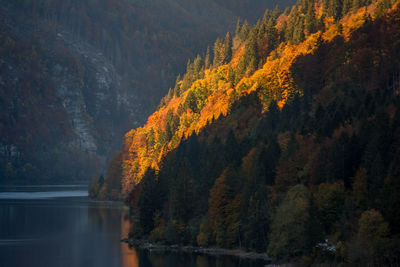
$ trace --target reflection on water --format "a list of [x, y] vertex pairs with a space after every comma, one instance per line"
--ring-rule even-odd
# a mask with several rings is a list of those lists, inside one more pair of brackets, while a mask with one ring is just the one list
[[[120, 203], [91, 201], [86, 197], [68, 195], [64, 192], [77, 191], [60, 187], [45, 187], [28, 188], [26, 191], [12, 189], [14, 193], [6, 189], [9, 197], [0, 199], [0, 266], [44, 266], [86, 266], [106, 267], [119, 266], [127, 267], [168, 266], [264, 266], [262, 262], [246, 261], [230, 257], [211, 257], [187, 253], [169, 252], [155, 252], [131, 249], [125, 243], [121, 243], [120, 239], [127, 236], [130, 229], [128, 210]], [[17, 198], [15, 191], [32, 196]], [[49, 194], [53, 194], [53, 198], [33, 197]], [[1, 192], [2, 196], [6, 196], [5, 192]], [[5, 191], [4, 187], [0, 190]]]
[[[139, 257], [135, 249], [131, 249], [129, 248], [127, 243], [121, 241], [120, 246], [121, 244], [122, 265], [122, 266], [127, 267], [138, 267], [139, 265]], [[121, 214], [121, 236], [122, 238], [126, 238], [131, 230], [131, 226], [127, 210], [124, 210]]]

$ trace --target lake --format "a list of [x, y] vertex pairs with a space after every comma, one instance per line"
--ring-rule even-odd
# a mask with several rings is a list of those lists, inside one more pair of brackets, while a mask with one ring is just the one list
[[128, 209], [120, 203], [92, 201], [87, 196], [87, 187], [78, 185], [52, 186], [0, 186], [0, 266], [12, 267], [17, 266], [60, 267], [89, 266], [104, 267], [121, 266], [125, 267], [174, 266], [204, 267], [209, 266], [265, 266], [265, 261], [246, 260], [231, 256], [211, 256], [192, 253], [174, 252], [158, 252], [132, 249], [125, 243], [120, 242], [121, 238], [127, 237], [130, 228]]

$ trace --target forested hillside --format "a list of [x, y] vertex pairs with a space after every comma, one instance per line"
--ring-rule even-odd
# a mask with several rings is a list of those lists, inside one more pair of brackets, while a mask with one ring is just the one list
[[228, 1], [187, 1], [97, 0], [93, 1], [1, 0], [0, 15], [0, 134], [0, 183], [30, 182], [35, 183], [69, 181], [67, 180], [87, 181], [95, 174], [103, 172], [104, 164], [120, 148], [123, 134], [132, 127], [141, 125], [173, 83], [177, 74], [182, 73], [188, 59], [203, 51], [216, 37], [233, 28], [238, 14], [248, 16], [275, 3], [271, 1], [254, 1], [248, 13], [240, 13], [241, 5], [228, 6]]
[[390, 0], [323, 1], [300, 0], [296, 5], [282, 13], [277, 9], [269, 11], [252, 27], [238, 20], [235, 34], [228, 33], [224, 39], [217, 39], [212, 50], [188, 63], [185, 75], [177, 77], [175, 86], [162, 100], [157, 111], [150, 116], [146, 124], [127, 133], [123, 150], [111, 161], [106, 177], [93, 182], [90, 194], [102, 198], [117, 198], [120, 191], [134, 209], [138, 218], [133, 226], [132, 238], [146, 238], [153, 242], [241, 248], [267, 253], [275, 261], [297, 261], [306, 265], [325, 262], [382, 265], [399, 265], [399, 227], [400, 147], [400, 19], [399, 2]]

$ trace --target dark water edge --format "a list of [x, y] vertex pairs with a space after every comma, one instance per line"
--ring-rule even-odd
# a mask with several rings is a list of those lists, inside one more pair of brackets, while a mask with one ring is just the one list
[[169, 251], [157, 250], [141, 249], [137, 248], [136, 250], [139, 256], [140, 262], [140, 266], [171, 266], [204, 267], [209, 266], [213, 267], [226, 266], [234, 266], [253, 267], [266, 266], [268, 262], [261, 260], [255, 260], [245, 259], [235, 256], [222, 255], [214, 256], [206, 254], [189, 252], [174, 250], [176, 251], [168, 250]]
[[234, 256], [218, 255], [214, 256], [193, 252], [171, 251], [159, 251], [131, 248], [125, 243], [119, 240], [127, 237], [130, 230], [130, 220], [128, 214], [128, 208], [118, 202], [109, 202], [93, 201], [88, 198], [86, 189], [79, 186], [71, 185], [67, 186], [43, 186], [23, 187], [19, 186], [12, 188], [0, 187], [0, 266], [14, 267], [25, 266], [38, 266], [42, 267], [65, 266], [127, 267], [172, 266], [200, 266], [264, 266], [267, 262], [240, 258]]
[[173, 245], [153, 244], [144, 239], [140, 240], [126, 238], [122, 238], [121, 242], [125, 242], [132, 248], [143, 250], [147, 250], [157, 252], [165, 252], [190, 253], [199, 255], [218, 256], [234, 256], [246, 260], [246, 259], [260, 262], [265, 264], [271, 262], [271, 260], [266, 253], [248, 252], [238, 248], [236, 249], [229, 249], [213, 247], [205, 247], [187, 246]]

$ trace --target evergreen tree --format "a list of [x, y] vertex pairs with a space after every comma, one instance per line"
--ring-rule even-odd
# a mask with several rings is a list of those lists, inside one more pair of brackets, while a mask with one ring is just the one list
[[298, 17], [297, 22], [295, 27], [294, 27], [292, 40], [294, 44], [298, 44], [305, 40], [304, 27], [304, 18], [300, 17]]
[[330, 5], [330, 1], [332, 0], [322, 0], [323, 10], [323, 14], [328, 14], [328, 10]]
[[224, 63], [229, 63], [232, 58], [232, 38], [229, 32], [226, 35], [224, 45]]
[[188, 59], [186, 70], [186, 74], [189, 78], [190, 77], [194, 74], [194, 69], [193, 64], [192, 64], [190, 59]]
[[206, 54], [205, 56], [204, 63], [205, 69], [206, 69], [210, 68], [211, 64], [211, 61], [210, 48], [211, 47], [207, 46]]
[[296, 6], [292, 7], [289, 17], [283, 32], [285, 40], [294, 43], [294, 34], [297, 29], [297, 35], [301, 40], [301, 32], [299, 22], [300, 18], [301, 19], [299, 15], [298, 10]]
[[343, 5], [342, 0], [330, 0], [329, 3], [328, 9], [327, 11], [329, 16], [332, 16], [337, 22], [342, 16]]
[[272, 17], [271, 17], [265, 26], [265, 33], [268, 39], [268, 47], [269, 51], [271, 51], [277, 47], [279, 40], [279, 35], [278, 31], [275, 26], [276, 22], [276, 19]]
[[271, 17], [271, 13], [269, 9], [266, 9], [266, 10], [262, 19], [262, 23], [266, 23]]
[[379, 2], [374, 12], [377, 17], [383, 16], [388, 8], [392, 5], [392, 1], [390, 0], [384, 0]]
[[252, 73], [257, 69], [259, 60], [258, 57], [258, 51], [257, 42], [256, 31], [252, 30], [247, 41], [244, 54], [244, 64], [251, 74]]
[[166, 126], [166, 135], [167, 141], [170, 141], [174, 135], [179, 126], [179, 116], [175, 115], [172, 110], [169, 110], [166, 117], [165, 122]]
[[170, 204], [169, 210], [171, 218], [179, 221], [181, 220], [186, 223], [189, 219], [193, 211], [193, 207], [194, 201], [193, 196], [194, 190], [193, 185], [192, 170], [189, 161], [185, 156], [178, 166], [177, 170], [178, 170], [177, 174], [172, 182], [171, 188], [171, 192], [169, 204]]
[[400, 196], [399, 192], [400, 188], [400, 150], [397, 150], [397, 153], [392, 161], [385, 183], [383, 194], [383, 213], [388, 220], [391, 228], [395, 234], [400, 234], [400, 212], [399, 208], [400, 202]]
[[222, 40], [219, 38], [217, 38], [216, 42], [214, 44], [214, 55], [213, 66], [216, 67], [220, 66], [222, 64], [223, 60], [223, 50], [222, 52], [223, 45]]
[[352, 7], [353, 0], [343, 0], [343, 4], [342, 13], [344, 15], [348, 13]]
[[246, 40], [248, 36], [251, 29], [249, 24], [245, 19], [245, 22], [244, 22], [240, 32], [240, 39], [242, 40]]
[[191, 89], [188, 94], [185, 101], [184, 105], [185, 109], [190, 109], [195, 113], [199, 112], [197, 104], [197, 99], [193, 91]]
[[362, 5], [362, 0], [353, 0], [352, 5], [353, 11], [354, 13], [358, 11], [358, 10]]
[[313, 33], [317, 31], [317, 24], [318, 24], [315, 12], [315, 9], [313, 4], [309, 4], [308, 7], [305, 19], [305, 29], [309, 35], [310, 34]]
[[180, 74], [179, 74], [176, 79], [175, 84], [173, 91], [173, 95], [179, 97], [180, 95], [180, 87], [179, 82], [181, 81], [181, 77]]
[[291, 10], [290, 6], [289, 8], [288, 6], [284, 11], [284, 15], [288, 16], [290, 14]]
[[174, 94], [174, 92], [172, 88], [169, 88], [168, 92], [166, 96], [166, 101], [164, 102], [168, 103], [172, 98]]
[[278, 5], [276, 5], [274, 9], [271, 13], [271, 18], [275, 21], [277, 20], [281, 13], [281, 11]]
[[235, 85], [235, 81], [236, 77], [235, 76], [235, 71], [231, 68], [233, 67], [229, 66], [228, 73], [228, 80], [231, 84], [232, 87], [236, 86]]
[[154, 227], [154, 223], [153, 219], [154, 213], [158, 207], [157, 198], [157, 194], [156, 175], [154, 170], [149, 169], [146, 173], [142, 180], [141, 186], [142, 186], [141, 192], [138, 199], [138, 203], [139, 211], [138, 209], [139, 217], [139, 224], [145, 234], [149, 233]]
[[236, 24], [235, 37], [240, 39], [241, 40], [240, 36], [241, 34], [242, 27], [242, 23], [240, 18], [239, 17]]
[[263, 184], [256, 182], [254, 190], [247, 198], [244, 215], [241, 217], [245, 218], [243, 224], [243, 231], [244, 241], [247, 247], [251, 248], [259, 252], [264, 252], [267, 248], [267, 242], [269, 227], [269, 221], [268, 198], [268, 193], [267, 189]]
[[201, 75], [202, 77], [201, 73], [204, 67], [204, 62], [201, 56], [199, 55], [198, 54], [193, 63], [193, 68], [195, 79], [202, 78]]
[[224, 154], [225, 158], [225, 165], [230, 165], [236, 166], [240, 164], [241, 158], [240, 148], [236, 138], [234, 132], [230, 129], [227, 136], [225, 144]]

